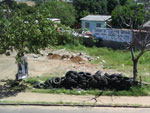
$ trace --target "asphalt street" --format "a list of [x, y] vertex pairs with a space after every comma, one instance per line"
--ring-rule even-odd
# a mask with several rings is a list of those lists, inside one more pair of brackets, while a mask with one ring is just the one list
[[39, 107], [31, 106], [0, 106], [0, 113], [150, 113], [150, 109], [148, 108], [135, 108], [137, 109], [133, 108], [102, 108], [80, 107], [41, 107], [37, 106]]

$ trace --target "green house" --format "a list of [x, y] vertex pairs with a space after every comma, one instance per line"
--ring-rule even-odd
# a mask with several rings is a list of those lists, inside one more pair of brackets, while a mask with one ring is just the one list
[[85, 17], [80, 19], [82, 22], [82, 29], [86, 28], [90, 31], [92, 32], [92, 29], [95, 28], [106, 28], [106, 24], [109, 19], [111, 19], [111, 16], [103, 15], [89, 15]]

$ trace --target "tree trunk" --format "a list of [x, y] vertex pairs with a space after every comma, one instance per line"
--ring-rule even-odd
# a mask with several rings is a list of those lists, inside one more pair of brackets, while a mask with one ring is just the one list
[[138, 60], [133, 60], [133, 77], [134, 83], [136, 81], [138, 72], [137, 68]]

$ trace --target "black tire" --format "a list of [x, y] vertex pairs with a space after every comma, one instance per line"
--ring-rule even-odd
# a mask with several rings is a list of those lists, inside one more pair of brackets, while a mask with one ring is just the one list
[[33, 86], [36, 88], [43, 89], [44, 88], [44, 84], [42, 83], [37, 83]]
[[85, 73], [79, 73], [78, 76], [78, 82], [83, 81], [81, 80], [86, 80]]
[[52, 78], [52, 83], [55, 85], [60, 85], [61, 83], [61, 78], [59, 77], [55, 77], [57, 78]]
[[68, 80], [69, 84], [73, 85], [77, 85], [77, 81], [74, 80], [74, 79], [70, 79]]
[[92, 78], [89, 82], [89, 87], [92, 88], [97, 88], [98, 87], [98, 83], [97, 80], [93, 79]]
[[104, 87], [107, 87], [108, 86], [108, 82], [106, 77], [104, 76], [102, 76], [100, 81], [99, 82], [100, 85]]
[[104, 76], [108, 83], [108, 87], [111, 87], [111, 81], [112, 83], [110, 76], [109, 75], [105, 73]]
[[91, 74], [91, 73], [86, 72], [84, 76], [88, 79], [93, 78]]
[[52, 84], [52, 79], [47, 79], [44, 84], [47, 86], [51, 86]]
[[80, 82], [81, 84], [89, 82], [86, 80], [81, 80]]
[[118, 77], [116, 78], [121, 79], [123, 78], [121, 74], [113, 74], [109, 76], [111, 77], [110, 78]]
[[61, 77], [61, 82], [64, 82], [66, 78], [67, 77]]
[[124, 81], [129, 80], [131, 79], [127, 77], [123, 77], [123, 79]]
[[69, 78], [71, 79], [66, 79], [64, 85], [64, 87], [68, 89], [72, 88], [76, 88], [78, 84], [77, 85], [77, 81], [74, 81], [76, 80]]
[[116, 77], [114, 77], [110, 80], [113, 82], [118, 81], [118, 78]]
[[104, 74], [104, 75], [107, 79], [111, 79], [110, 75], [107, 73]]
[[100, 71], [98, 71], [94, 74], [100, 76], [101, 76], [102, 72]]
[[79, 72], [78, 75], [83, 75], [84, 77], [85, 73], [86, 72]]
[[75, 71], [68, 71], [65, 76], [66, 78], [70, 77], [71, 73], [73, 73], [75, 75], [79, 74]]
[[122, 78], [123, 77], [122, 74], [117, 74], [115, 75], [119, 78]]
[[100, 81], [101, 80], [101, 76], [100, 76], [96, 74], [96, 75], [93, 76], [95, 80]]
[[78, 75], [74, 73], [71, 73], [70, 76], [72, 79], [77, 80], [78, 79]]

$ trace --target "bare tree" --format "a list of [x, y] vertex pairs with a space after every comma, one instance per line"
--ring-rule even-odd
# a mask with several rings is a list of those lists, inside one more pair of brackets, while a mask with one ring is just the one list
[[[146, 51], [150, 50], [150, 24], [147, 24], [150, 22], [146, 22], [149, 20], [149, 16], [148, 12], [149, 12], [147, 8], [148, 7], [148, 3], [144, 1], [142, 4], [143, 6], [144, 4], [144, 10], [143, 12], [144, 18], [141, 25], [140, 25], [136, 27], [135, 27], [137, 23], [137, 22], [136, 18], [128, 17], [130, 18], [126, 19], [120, 14], [120, 18], [123, 24], [129, 28], [132, 32], [132, 41], [129, 43], [127, 43], [128, 49], [130, 50], [133, 64], [133, 80], [135, 81], [137, 80], [138, 72], [138, 62], [141, 57]], [[137, 12], [137, 10], [134, 10], [133, 13], [135, 16]]]

